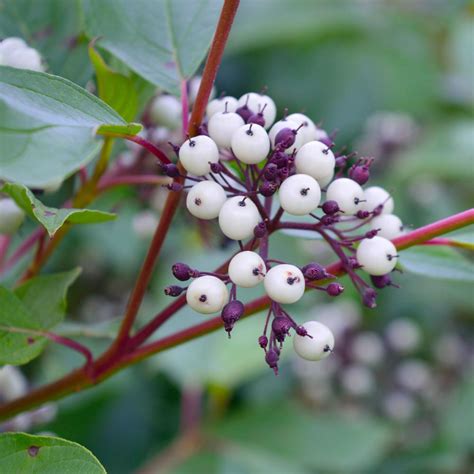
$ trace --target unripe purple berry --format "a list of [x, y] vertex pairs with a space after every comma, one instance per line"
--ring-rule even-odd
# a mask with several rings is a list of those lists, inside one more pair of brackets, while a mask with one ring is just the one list
[[285, 338], [292, 326], [291, 322], [287, 318], [283, 316], [275, 317], [272, 323], [272, 330], [278, 342], [283, 342]]
[[375, 275], [371, 275], [370, 277], [372, 282], [375, 287], [381, 289], [386, 287], [392, 285], [392, 281], [388, 273], [384, 275], [376, 276]]
[[334, 283], [330, 283], [326, 289], [327, 294], [334, 297], [338, 296], [344, 291], [344, 287], [340, 284], [336, 282], [332, 282]]
[[183, 189], [183, 185], [180, 183], [176, 182], [172, 182], [166, 186], [169, 190], [175, 192], [179, 192]]
[[180, 295], [186, 288], [181, 287], [176, 285], [169, 285], [171, 286], [167, 286], [164, 290], [165, 295], [173, 297], [176, 297]]
[[349, 177], [360, 185], [363, 185], [369, 180], [370, 176], [370, 167], [365, 164], [354, 164], [349, 170]]
[[275, 138], [275, 147], [279, 147], [281, 149], [286, 149], [290, 147], [294, 144], [296, 137], [296, 131], [289, 128], [284, 128], [278, 132]]
[[278, 370], [278, 365], [279, 355], [276, 350], [272, 349], [271, 349], [266, 352], [265, 359], [266, 363], [270, 366], [268, 367], [272, 368], [274, 371], [276, 375]]
[[370, 239], [371, 239], [377, 235], [380, 229], [373, 229], [371, 230], [366, 232], [365, 234], [365, 238]]
[[190, 279], [192, 275], [192, 270], [188, 265], [184, 263], [179, 262], [172, 265], [172, 272], [175, 277], [176, 278], [181, 281], [186, 281]]
[[301, 269], [304, 276], [307, 280], [312, 281], [319, 280], [329, 277], [324, 267], [317, 263], [313, 262], [306, 265]]
[[327, 215], [332, 215], [336, 214], [340, 210], [337, 202], [333, 200], [330, 200], [323, 203], [322, 208], [323, 212]]
[[278, 187], [279, 186], [275, 183], [270, 181], [264, 181], [259, 187], [259, 193], [265, 197], [269, 197], [273, 195], [277, 191]]
[[366, 288], [364, 291], [362, 299], [363, 303], [366, 307], [371, 308], [371, 309], [376, 307], [376, 298], [377, 294], [375, 290], [372, 288]]
[[247, 122], [248, 120], [253, 114], [252, 110], [246, 104], [236, 109], [235, 113], [236, 113], [241, 116], [244, 121]]
[[210, 168], [213, 173], [219, 173], [223, 172], [225, 168], [223, 164], [219, 162], [212, 162], [214, 163], [210, 163]]
[[267, 347], [268, 343], [268, 338], [264, 335], [263, 335], [258, 338], [258, 342], [261, 348], [265, 349]]
[[236, 321], [238, 321], [244, 312], [244, 306], [242, 302], [238, 300], [233, 300], [224, 306], [223, 311], [222, 309], [221, 317], [224, 323], [225, 330], [229, 333], [229, 338], [234, 325]]
[[256, 113], [258, 114], [254, 114], [250, 115], [248, 119], [247, 118], [247, 123], [254, 123], [259, 125], [263, 127], [265, 126], [265, 121], [264, 117], [262, 113]]
[[174, 178], [179, 176], [180, 174], [177, 165], [171, 163], [169, 164], [165, 164], [161, 166], [162, 173], [169, 177]]
[[278, 168], [276, 163], [269, 163], [265, 168], [263, 175], [265, 179], [270, 181], [274, 181], [278, 174]]
[[370, 216], [370, 212], [366, 210], [359, 210], [358, 212], [357, 210], [356, 217], [359, 219], [365, 219], [369, 217]]
[[258, 238], [263, 238], [267, 233], [267, 229], [266, 225], [263, 221], [256, 225], [253, 232], [255, 237]]
[[339, 168], [343, 168], [346, 166], [348, 158], [346, 155], [342, 155], [338, 157], [337, 157], [335, 161], [335, 166]]
[[323, 137], [319, 138], [319, 141], [324, 144], [329, 148], [330, 148], [334, 146], [334, 142], [328, 135], [327, 137]]

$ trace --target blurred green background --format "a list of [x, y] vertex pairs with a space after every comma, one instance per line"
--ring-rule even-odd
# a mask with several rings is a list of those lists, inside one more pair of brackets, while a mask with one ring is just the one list
[[[364, 309], [348, 283], [346, 292], [335, 301], [312, 293], [291, 310], [297, 320], [319, 319], [336, 332], [336, 352], [320, 364], [305, 364], [294, 359], [288, 344], [278, 378], [265, 365], [257, 340], [262, 331], [263, 313], [238, 324], [229, 341], [222, 331], [162, 354], [123, 372], [98, 387], [59, 402], [55, 420], [30, 428], [34, 432], [48, 431], [87, 446], [111, 473], [150, 472], [238, 474], [269, 473], [295, 474], [304, 473], [470, 473], [474, 467], [473, 267], [456, 252], [430, 251], [429, 258], [420, 260], [420, 251], [406, 252], [406, 266], [413, 271], [395, 277], [401, 288], [382, 291], [376, 310]], [[265, 87], [282, 110], [303, 111], [329, 131], [339, 130], [335, 143], [377, 158], [373, 182], [389, 189], [395, 197], [396, 212], [410, 229], [468, 208], [473, 202], [474, 98], [474, 3], [460, 0], [243, 0], [217, 82], [217, 90], [236, 96]], [[104, 207], [116, 206], [120, 217], [115, 223], [75, 229], [52, 261], [50, 269], [69, 269], [78, 263], [85, 271], [72, 293], [68, 334], [84, 334], [84, 323], [93, 324], [87, 341], [98, 352], [106, 347], [147, 246], [147, 237], [138, 237], [132, 216], [149, 208], [149, 195], [121, 188], [101, 199]], [[36, 2], [0, 0], [0, 36], [22, 35], [43, 53], [50, 70], [84, 86], [93, 78], [76, 2], [40, 0]], [[231, 254], [234, 248], [207, 244], [182, 212], [167, 243], [141, 314], [141, 323], [164, 306], [163, 287], [173, 282], [170, 266], [178, 260], [209, 271]], [[25, 368], [25, 373], [35, 385], [53, 380], [79, 363], [75, 355], [51, 345], [43, 357]], [[318, 240], [299, 240], [283, 234], [271, 242], [271, 255], [301, 264], [311, 259], [329, 262], [327, 251]], [[162, 329], [160, 336], [200, 321], [202, 317], [185, 309]], [[472, 239], [472, 229], [465, 230], [464, 237]], [[198, 435], [188, 428], [199, 424]], [[245, 300], [259, 293], [247, 291]]]

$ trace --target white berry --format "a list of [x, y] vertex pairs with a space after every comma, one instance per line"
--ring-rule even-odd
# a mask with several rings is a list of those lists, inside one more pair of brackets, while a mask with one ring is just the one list
[[186, 200], [186, 204], [187, 208], [192, 215], [200, 219], [208, 220], [217, 218], [221, 209], [227, 198], [224, 190], [221, 185], [213, 181], [201, 181], [193, 186], [188, 193]]
[[217, 312], [221, 310], [227, 302], [229, 297], [227, 288], [223, 282], [216, 277], [207, 275], [194, 279], [186, 291], [186, 299], [189, 306], [196, 311], [203, 314], [208, 314]]
[[317, 141], [310, 141], [302, 146], [298, 151], [295, 158], [295, 164], [297, 172], [308, 174], [317, 180], [325, 177], [329, 175], [334, 171], [335, 163], [335, 158], [333, 152], [324, 143]]
[[[269, 136], [271, 141], [272, 148], [276, 147], [275, 146], [275, 139], [278, 133], [283, 129], [288, 128], [291, 130], [297, 130], [299, 126], [296, 122], [289, 120], [280, 120], [273, 125], [269, 132]], [[288, 154], [292, 154], [293, 152], [298, 150], [305, 142], [305, 138], [300, 128], [296, 134], [294, 144], [284, 151]]]
[[[190, 105], [194, 104], [202, 81], [202, 77], [200, 76], [195, 76], [189, 81], [188, 86], [188, 100]], [[211, 90], [210, 97], [211, 100], [215, 95], [216, 93], [214, 85]]]
[[0, 52], [4, 59], [8, 59], [13, 52], [19, 49], [24, 49], [28, 47], [26, 43], [23, 39], [16, 37], [9, 37], [0, 42]]
[[45, 185], [42, 186], [43, 191], [47, 194], [52, 194], [58, 191], [61, 187], [63, 183], [63, 180], [61, 179], [56, 178], [56, 179], [50, 181]]
[[384, 189], [380, 187], [376, 186], [368, 187], [364, 192], [364, 200], [366, 201], [363, 205], [363, 209], [371, 212], [375, 210], [379, 205], [383, 205], [382, 214], [391, 214], [394, 209], [394, 203], [393, 199], [388, 192]]
[[245, 288], [256, 287], [264, 278], [266, 269], [264, 261], [257, 252], [247, 251], [243, 251], [234, 256], [229, 263], [228, 272], [229, 277], [234, 284]]
[[180, 100], [171, 95], [158, 95], [153, 101], [150, 108], [150, 117], [155, 124], [165, 126], [173, 130], [178, 128], [181, 126], [182, 114], [182, 106]]
[[208, 119], [217, 113], [222, 113], [226, 111], [229, 112], [233, 112], [237, 109], [238, 105], [237, 99], [231, 96], [224, 96], [226, 97], [217, 98], [210, 101], [207, 106], [206, 112]]
[[21, 225], [25, 217], [25, 213], [16, 203], [13, 199], [10, 198], [0, 199], [0, 234], [11, 235], [15, 233]]
[[155, 232], [158, 225], [159, 220], [156, 214], [149, 210], [145, 210], [138, 213], [133, 217], [132, 223], [132, 227], [136, 235], [140, 238], [146, 240], [152, 238]]
[[14, 54], [10, 56], [8, 64], [9, 66], [21, 69], [26, 69], [36, 71], [42, 71], [41, 57], [39, 53], [36, 49], [27, 47], [28, 48], [19, 49], [15, 50]]
[[214, 114], [209, 120], [208, 125], [208, 131], [209, 135], [216, 143], [220, 147], [230, 148], [231, 144], [232, 136], [244, 123], [244, 121], [240, 115], [232, 112], [222, 112]]
[[248, 198], [241, 196], [235, 196], [227, 200], [222, 207], [219, 213], [219, 225], [222, 232], [229, 238], [235, 240], [243, 240], [253, 235], [253, 231], [255, 227], [261, 219], [256, 205]]
[[329, 174], [321, 177], [317, 179], [318, 182], [321, 188], [324, 188], [330, 184], [334, 177], [334, 170], [332, 170]]
[[304, 277], [300, 269], [294, 265], [286, 264], [281, 264], [275, 266], [268, 271], [265, 277], [264, 282], [265, 291], [270, 298], [277, 303], [288, 304], [294, 303], [300, 299], [303, 295], [305, 290], [305, 282]]
[[334, 347], [334, 336], [330, 329], [326, 326], [316, 321], [307, 321], [303, 325], [307, 332], [306, 336], [295, 335], [293, 339], [294, 350], [301, 358], [312, 361], [317, 361], [325, 358], [330, 354]]
[[356, 255], [358, 263], [362, 266], [362, 269], [371, 275], [379, 276], [387, 274], [393, 270], [397, 261], [397, 251], [392, 242], [382, 237], [376, 236], [370, 239], [366, 239], [362, 240], [357, 249]]
[[275, 103], [272, 98], [266, 95], [263, 95], [252, 92], [250, 92], [240, 97], [238, 101], [238, 107], [242, 106], [247, 105], [250, 110], [255, 114], [256, 114], [263, 110], [263, 117], [265, 121], [264, 128], [269, 129], [275, 120], [277, 111]]
[[279, 189], [279, 196], [281, 207], [290, 214], [295, 215], [305, 215], [314, 211], [320, 203], [321, 193], [320, 187], [317, 181], [312, 177], [306, 174], [295, 174], [284, 180]]
[[199, 135], [185, 141], [181, 146], [179, 152], [179, 156], [181, 163], [186, 170], [193, 175], [200, 176], [208, 174], [210, 171], [210, 163], [216, 163], [219, 159], [219, 151], [215, 142], [207, 136], [203, 135]]
[[347, 215], [355, 214], [358, 210], [362, 209], [362, 206], [364, 198], [364, 192], [360, 185], [351, 179], [345, 178], [339, 178], [331, 183], [328, 188], [327, 191], [326, 199], [336, 201], [341, 211], [342, 211]]
[[231, 144], [232, 151], [237, 158], [244, 163], [249, 164], [257, 164], [266, 158], [270, 150], [270, 141], [267, 133], [264, 128], [256, 124], [249, 124], [241, 127], [233, 134]]
[[370, 229], [380, 229], [377, 235], [385, 238], [391, 240], [399, 236], [403, 233], [403, 226], [402, 222], [398, 216], [391, 214], [382, 214], [375, 217], [370, 221]]
[[305, 115], [301, 113], [294, 113], [287, 116], [287, 119], [293, 121], [299, 125], [297, 126], [304, 125], [300, 130], [304, 137], [304, 142], [306, 143], [317, 139], [318, 131], [317, 127], [311, 119]]

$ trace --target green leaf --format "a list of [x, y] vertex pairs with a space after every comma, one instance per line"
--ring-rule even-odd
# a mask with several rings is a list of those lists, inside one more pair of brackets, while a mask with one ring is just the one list
[[79, 267], [71, 271], [48, 275], [42, 275], [31, 279], [15, 289], [16, 296], [21, 299], [30, 312], [35, 321], [39, 322], [42, 328], [50, 328], [55, 326], [63, 320], [66, 310], [66, 297], [68, 289], [77, 279], [82, 271]]
[[105, 469], [90, 451], [76, 443], [59, 438], [48, 436], [35, 436], [23, 433], [5, 433], [0, 436], [0, 462], [3, 472], [7, 473], [26, 474], [30, 473], [41, 474], [63, 474], [67, 473], [96, 474], [106, 474]]
[[33, 335], [27, 331], [36, 331], [42, 329], [39, 322], [34, 319], [28, 309], [18, 297], [4, 287], [0, 287], [0, 365], [6, 364], [17, 365], [25, 364], [39, 355], [42, 351], [47, 341], [43, 336], [37, 335]]
[[112, 220], [116, 218], [115, 214], [97, 210], [79, 209], [58, 209], [46, 206], [34, 196], [34, 194], [24, 185], [12, 183], [6, 183], [0, 190], [5, 193], [11, 196], [20, 207], [31, 217], [45, 227], [51, 238], [64, 224], [81, 224], [100, 223]]
[[115, 71], [107, 65], [101, 55], [95, 50], [93, 46], [89, 46], [89, 54], [91, 61], [94, 66], [96, 75], [99, 97], [112, 107], [115, 110], [127, 121], [133, 120], [137, 112], [138, 104], [137, 92], [134, 87], [132, 80], [128, 77], [120, 73]]
[[0, 179], [22, 183], [31, 187], [41, 187], [53, 181], [63, 179], [92, 160], [100, 146], [101, 140], [94, 136], [94, 131], [98, 126], [106, 124], [119, 125], [127, 124], [113, 109], [99, 99], [75, 84], [63, 78], [43, 73], [0, 66], [0, 148], [2, 152], [0, 156]]
[[436, 279], [469, 282], [474, 281], [474, 265], [466, 259], [457, 251], [452, 248], [437, 246], [420, 246], [404, 250], [400, 253], [399, 264], [404, 271]]
[[138, 134], [143, 128], [142, 124], [136, 123], [131, 123], [124, 125], [101, 125], [95, 130], [98, 135], [104, 134], [102, 135], [113, 134], [134, 135]]
[[175, 95], [179, 95], [181, 81], [191, 77], [196, 71], [203, 59], [210, 44], [215, 28], [222, 0], [196, 0], [191, 2], [187, 0], [158, 0], [151, 2], [147, 0], [84, 0], [83, 4], [86, 32], [91, 38], [100, 37], [98, 44], [116, 56], [128, 66], [150, 82]]
[[456, 233], [452, 235], [450, 234], [443, 236], [454, 242], [458, 246], [467, 250], [474, 250], [474, 232], [459, 232], [461, 233]]
[[289, 404], [279, 404], [255, 407], [241, 412], [219, 424], [214, 425], [211, 429], [212, 434], [245, 448], [274, 458], [308, 467], [318, 471], [341, 472], [363, 472], [378, 462], [388, 450], [392, 439], [392, 434], [386, 425], [376, 419], [368, 417], [352, 417], [335, 414], [313, 415]]

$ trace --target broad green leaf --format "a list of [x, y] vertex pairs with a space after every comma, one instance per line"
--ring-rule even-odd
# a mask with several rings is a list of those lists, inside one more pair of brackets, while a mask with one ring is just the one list
[[181, 81], [191, 77], [196, 71], [203, 59], [210, 44], [215, 28], [222, 0], [195, 0], [191, 2], [187, 0], [135, 0], [131, 2], [127, 0], [84, 0], [83, 4], [86, 32], [91, 38], [100, 37], [98, 44], [116, 56], [128, 66], [150, 82], [178, 96]]
[[10, 195], [21, 208], [31, 217], [45, 227], [48, 233], [51, 237], [65, 224], [83, 224], [100, 223], [112, 220], [116, 218], [115, 214], [97, 210], [79, 209], [58, 209], [46, 206], [34, 196], [34, 195], [27, 187], [20, 184], [10, 183], [6, 183], [1, 189], [1, 191]]
[[48, 436], [38, 436], [22, 433], [5, 433], [0, 436], [0, 463], [2, 472], [20, 474], [64, 474], [68, 473], [95, 474], [106, 474], [105, 469], [91, 452], [79, 444], [59, 438]]
[[40, 323], [34, 319], [28, 309], [18, 297], [4, 287], [0, 287], [0, 365], [6, 364], [17, 365], [25, 364], [40, 354], [44, 348], [47, 340], [42, 336], [28, 333], [29, 330], [34, 331], [39, 331], [42, 329]]
[[114, 70], [108, 66], [100, 54], [95, 50], [93, 46], [89, 46], [89, 54], [92, 64], [94, 65], [98, 89], [98, 96], [108, 104], [122, 116], [127, 121], [133, 120], [137, 112], [138, 104], [137, 92], [134, 87], [132, 80], [128, 77]]
[[221, 423], [214, 425], [210, 430], [212, 434], [250, 450], [289, 462], [321, 472], [363, 472], [378, 462], [388, 450], [393, 437], [387, 426], [380, 421], [367, 416], [363, 417], [346, 416], [330, 413], [315, 416], [292, 405], [282, 403], [277, 405], [258, 406], [239, 413]]
[[95, 128], [105, 124], [120, 125], [128, 125], [113, 109], [99, 99], [77, 85], [65, 79], [49, 74], [0, 66], [0, 148], [2, 152], [0, 156], [0, 179], [22, 183], [31, 187], [40, 187], [64, 178], [89, 162], [96, 154], [102, 141], [94, 135]]
[[474, 232], [459, 232], [452, 235], [445, 235], [445, 237], [454, 242], [460, 247], [469, 250], [474, 250]]
[[447, 247], [429, 246], [420, 246], [404, 250], [400, 253], [399, 264], [404, 271], [437, 279], [470, 282], [474, 281], [474, 265], [457, 251], [452, 248]]
[[79, 267], [71, 271], [48, 275], [42, 275], [31, 279], [15, 289], [15, 294], [23, 303], [28, 309], [35, 321], [39, 322], [42, 328], [50, 328], [55, 326], [63, 320], [66, 310], [66, 297], [68, 289], [76, 280], [82, 271]]
[[135, 123], [131, 123], [126, 125], [100, 125], [96, 130], [97, 135], [105, 135], [108, 133], [114, 134], [135, 135], [140, 132], [143, 128], [142, 124]]

